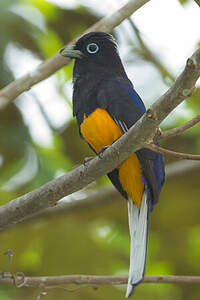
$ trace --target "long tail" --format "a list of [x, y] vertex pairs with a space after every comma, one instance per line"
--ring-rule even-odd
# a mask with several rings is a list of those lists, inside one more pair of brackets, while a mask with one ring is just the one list
[[138, 285], [143, 279], [146, 260], [147, 241], [148, 237], [148, 210], [149, 212], [148, 205], [149, 205], [148, 200], [148, 194], [146, 190], [144, 191], [140, 210], [138, 207], [132, 200], [133, 199], [128, 199], [128, 217], [129, 221], [130, 239], [130, 261], [129, 276], [126, 294], [126, 298], [130, 297], [134, 289], [134, 287]]

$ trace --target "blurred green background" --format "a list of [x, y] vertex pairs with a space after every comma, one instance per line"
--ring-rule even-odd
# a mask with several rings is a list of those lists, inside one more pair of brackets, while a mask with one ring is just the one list
[[[128, 275], [129, 257], [129, 239], [126, 202], [115, 192], [111, 203], [103, 201], [95, 205], [82, 205], [72, 210], [38, 217], [0, 232], [0, 271], [7, 264], [7, 257], [2, 254], [9, 249], [13, 249], [14, 257], [9, 272], [24, 272], [27, 276], [81, 274], [112, 275]], [[34, 87], [0, 112], [0, 201], [1, 205], [36, 188], [80, 164], [84, 158], [93, 154], [79, 137], [76, 124], [71, 115], [72, 71], [72, 63], [48, 79]], [[152, 0], [150, 4], [143, 8], [120, 26], [113, 32], [119, 45], [120, 53], [130, 78], [148, 106], [171, 85], [174, 79], [184, 65], [186, 59], [198, 46], [200, 39], [189, 26], [193, 21], [200, 25], [199, 20], [195, 19], [196, 13], [199, 9], [193, 0], [183, 1], [170, 0], [161, 8], [158, 0]], [[104, 5], [94, 1], [82, 1], [6, 0], [0, 0], [0, 88], [27, 72], [33, 70], [43, 60], [54, 54], [66, 43], [81, 33], [100, 18], [121, 5], [123, 1], [104, 1]], [[184, 169], [175, 175], [169, 175], [159, 201], [151, 216], [146, 274], [200, 275], [200, 230], [199, 213], [200, 209], [199, 192], [200, 166], [197, 161], [194, 168]], [[199, 285], [142, 284], [135, 290], [135, 299], [150, 299], [176, 300], [199, 299], [200, 289]], [[72, 293], [59, 289], [48, 289], [46, 299], [124, 299], [125, 287], [100, 286], [98, 290], [86, 287]], [[191, 153], [200, 153], [200, 126], [197, 125], [180, 136], [162, 141], [162, 145], [174, 150]], [[181, 124], [199, 113], [200, 103], [200, 88], [198, 87], [194, 96], [181, 105], [162, 125], [162, 129], [168, 129]], [[23, 299], [34, 300], [43, 289], [20, 288], [0, 285], [0, 300]], [[68, 202], [83, 199], [95, 191], [100, 192], [105, 184], [111, 189], [109, 181], [104, 176], [85, 189], [63, 200]], [[160, 29], [160, 37], [144, 32], [153, 25]], [[166, 164], [173, 164], [173, 169], [178, 169], [173, 157], [165, 157]], [[185, 16], [187, 16], [188, 32], [185, 31]], [[164, 13], [168, 15], [169, 24], [164, 17]], [[180, 51], [180, 45], [185, 43], [185, 47]], [[173, 44], [169, 37], [175, 38]], [[172, 30], [175, 22], [177, 26]], [[154, 19], [158, 20], [157, 26]]]

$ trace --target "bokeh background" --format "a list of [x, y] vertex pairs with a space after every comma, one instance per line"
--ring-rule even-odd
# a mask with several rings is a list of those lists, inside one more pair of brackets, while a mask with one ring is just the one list
[[[24, 272], [27, 276], [77, 274], [118, 275], [128, 274], [129, 258], [129, 239], [126, 202], [116, 193], [112, 193], [112, 201], [105, 201], [104, 196], [96, 203], [96, 191], [99, 199], [105, 188], [111, 191], [112, 187], [106, 177], [99, 179], [84, 190], [62, 200], [69, 203], [82, 202], [71, 209], [64, 210], [58, 213], [41, 216], [0, 232], [0, 271], [7, 264], [7, 258], [3, 253], [11, 248], [14, 254], [13, 261], [9, 269], [10, 273]], [[0, 111], [0, 201], [2, 205], [15, 198], [34, 189], [72, 169], [83, 161], [84, 158], [93, 154], [79, 137], [75, 121], [72, 117], [71, 97], [72, 93], [72, 63], [16, 99], [15, 102]], [[200, 44], [200, 9], [193, 0], [170, 0], [166, 1], [152, 0], [121, 25], [115, 29], [113, 33], [119, 45], [119, 51], [128, 74], [147, 107], [166, 91], [183, 68], [187, 58]], [[112, 12], [123, 4], [123, 0], [89, 0], [85, 1], [71, 0], [0, 0], [0, 87], [4, 87], [8, 83], [32, 70], [40, 63], [55, 53], [64, 45], [105, 15]], [[198, 162], [186, 164], [171, 157], [166, 157], [165, 161], [170, 172], [158, 204], [151, 215], [146, 274], [200, 275], [200, 185], [200, 166]], [[175, 300], [199, 299], [200, 289], [199, 285], [142, 284], [135, 290], [135, 299], [150, 299]], [[97, 299], [124, 299], [125, 287], [100, 286], [98, 290], [86, 287], [71, 293], [61, 289], [48, 289], [46, 299]], [[162, 129], [168, 129], [181, 124], [199, 113], [200, 103], [200, 86], [194, 95], [178, 107], [162, 125]], [[161, 141], [163, 145], [173, 150], [191, 153], [200, 153], [200, 126], [197, 125], [180, 136]], [[0, 300], [23, 299], [34, 300], [43, 289], [20, 288], [0, 285]], [[88, 195], [94, 197], [94, 204], [85, 204]]]

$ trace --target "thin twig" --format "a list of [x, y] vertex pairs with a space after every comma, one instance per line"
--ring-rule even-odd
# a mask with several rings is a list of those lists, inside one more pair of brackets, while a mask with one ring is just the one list
[[177, 158], [181, 159], [196, 160], [200, 160], [200, 155], [195, 155], [191, 154], [183, 153], [172, 151], [156, 145], [152, 144], [145, 144], [145, 148], [147, 148], [159, 153], [168, 155], [172, 155], [176, 157]]
[[8, 257], [8, 262], [7, 263], [3, 269], [0, 274], [3, 274], [7, 272], [12, 262], [13, 257], [13, 253], [12, 250], [8, 250], [2, 254], [9, 256]]
[[166, 138], [170, 137], [175, 136], [194, 126], [195, 125], [200, 122], [200, 115], [198, 115], [189, 121], [175, 128], [168, 130], [165, 131], [160, 134], [159, 138]]
[[[63, 276], [52, 276], [30, 277], [25, 277], [25, 287], [40, 287], [57, 286], [67, 284], [78, 284], [111, 285], [118, 285], [127, 284], [128, 276], [107, 276], [85, 275], [65, 275]], [[177, 283], [192, 284], [200, 284], [200, 276], [186, 276], [164, 275], [153, 275], [149, 276], [145, 276], [143, 282], [144, 283], [172, 283], [179, 284]], [[12, 278], [0, 278], [0, 284], [4, 284], [13, 285], [14, 282]]]
[[[71, 59], [65, 58], [58, 53], [53, 56], [38, 66], [35, 70], [16, 80], [12, 82], [0, 91], [0, 109], [5, 107], [10, 101], [12, 101], [25, 91], [29, 90], [32, 86], [41, 81], [47, 78], [55, 72], [64, 66], [70, 63]], [[131, 0], [122, 7], [112, 14], [107, 16], [103, 18], [84, 32], [81, 34], [87, 33], [91, 31], [99, 31], [110, 32], [124, 20], [131, 15], [138, 9], [151, 0]], [[74, 40], [69, 43], [70, 44], [74, 43]]]

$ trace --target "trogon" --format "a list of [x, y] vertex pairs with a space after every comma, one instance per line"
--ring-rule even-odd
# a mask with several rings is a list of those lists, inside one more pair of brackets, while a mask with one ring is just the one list
[[[86, 141], [96, 154], [103, 148], [110, 145], [124, 134], [133, 124], [139, 120], [146, 111], [144, 104], [140, 97], [135, 90], [125, 71], [120, 58], [115, 40], [112, 35], [102, 32], [92, 32], [82, 36], [73, 46], [64, 48], [59, 52], [65, 57], [70, 57], [75, 59], [73, 74], [73, 115], [76, 117], [81, 137]], [[162, 155], [143, 148], [128, 156], [116, 169], [107, 174], [112, 183], [127, 201], [128, 205], [128, 213], [130, 237], [130, 261], [129, 276], [126, 295], [127, 298], [132, 294], [134, 287], [143, 280], [146, 258], [147, 243], [149, 220], [149, 214], [152, 210], [153, 206], [158, 202], [158, 198], [164, 181], [164, 167]]]

